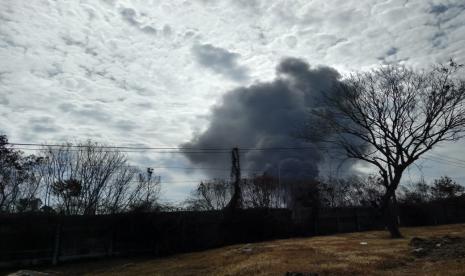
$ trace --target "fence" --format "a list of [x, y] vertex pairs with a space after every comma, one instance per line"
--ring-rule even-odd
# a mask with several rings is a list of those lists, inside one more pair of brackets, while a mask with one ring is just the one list
[[[244, 243], [296, 236], [320, 235], [347, 232], [382, 229], [383, 225], [380, 214], [373, 208], [334, 208], [321, 210], [301, 209], [292, 211], [283, 209], [262, 209], [240, 210], [231, 214], [226, 214], [220, 211], [196, 212], [175, 212], [88, 216], [71, 216], [65, 217], [43, 214], [26, 214], [6, 215], [0, 216], [0, 267], [46, 263], [54, 263], [85, 258], [111, 256], [125, 256], [137, 254], [149, 254], [153, 256], [164, 256], [177, 253], [202, 250], [237, 243]], [[465, 222], [465, 200], [400, 206], [400, 221], [402, 226], [415, 226]]]
[[240, 210], [231, 214], [225, 214], [219, 211], [199, 212], [180, 212], [150, 213], [92, 216], [69, 216], [65, 217], [41, 214], [8, 215], [0, 217], [0, 267], [46, 263], [54, 263], [85, 258], [111, 256], [124, 256], [138, 254], [149, 254], [155, 256], [163, 256], [176, 253], [195, 251], [229, 244], [254, 242], [263, 240], [289, 237], [292, 233], [288, 231], [292, 222], [289, 210], [279, 209], [275, 210]]

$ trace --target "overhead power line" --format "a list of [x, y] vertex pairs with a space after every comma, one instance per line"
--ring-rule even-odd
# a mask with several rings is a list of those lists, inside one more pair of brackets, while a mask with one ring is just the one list
[[[141, 150], [190, 150], [213, 151], [217, 151], [219, 150], [230, 151], [230, 148], [205, 148], [183, 147], [160, 147], [138, 146], [115, 146], [99, 145], [95, 146], [99, 148], [112, 149], [118, 149]], [[9, 145], [16, 146], [31, 146], [48, 147], [52, 147], [64, 148], [62, 147], [71, 148], [86, 148], [90, 145], [83, 144], [85, 145], [62, 144], [50, 144], [28, 143], [8, 143]], [[92, 143], [90, 146], [93, 146]]]
[[[157, 152], [170, 153], [202, 153], [206, 152], [211, 153], [230, 153], [232, 147], [215, 147], [207, 148], [185, 147], [161, 147], [139, 146], [114, 146], [98, 145], [95, 147], [103, 149], [121, 150], [121, 152], [143, 152], [148, 150]], [[22, 143], [7, 143], [12, 146], [13, 146], [17, 149], [24, 150], [47, 150], [47, 148], [84, 148], [89, 147], [89, 145], [55, 144]], [[245, 147], [240, 149], [240, 151], [277, 151], [300, 150], [316, 150], [316, 147]], [[322, 149], [322, 146], [317, 148]], [[30, 148], [31, 146], [37, 148]]]
[[[178, 151], [168, 150], [152, 150], [149, 152], [154, 153], [168, 153], [177, 154], [181, 153], [186, 154], [184, 153], [195, 154], [229, 154], [229, 152], [227, 151], [194, 151], [186, 150], [182, 151], [182, 150]], [[103, 148], [105, 149], [100, 152], [113, 152], [117, 151], [123, 153], [147, 153], [147, 150], [129, 150], [107, 149]], [[47, 148], [35, 148], [19, 147], [15, 147], [15, 149], [27, 151], [46, 151], [49, 149]], [[76, 149], [66, 149], [66, 151], [76, 152], [81, 150], [74, 148]]]
[[460, 159], [458, 158], [452, 157], [442, 154], [434, 153], [436, 154], [428, 154], [436, 158], [441, 159], [446, 159], [452, 162], [463, 163], [461, 164], [465, 165], [465, 161], [464, 159]]
[[465, 164], [461, 164], [449, 161], [442, 160], [433, 158], [425, 157], [421, 157], [424, 159], [432, 161], [443, 164], [448, 165], [454, 166], [456, 167], [465, 168]]
[[[206, 148], [186, 147], [170, 147], [134, 146], [112, 146], [98, 145], [97, 147], [101, 149], [105, 149], [108, 151], [113, 151], [117, 150], [123, 153], [145, 153], [148, 151], [156, 153], [187, 154], [229, 154], [232, 147], [210, 147]], [[45, 151], [51, 148], [65, 148], [70, 151], [79, 151], [79, 149], [88, 147], [88, 145], [56, 144], [23, 143], [7, 143], [16, 149], [21, 150]], [[239, 152], [252, 151], [284, 151], [307, 150], [327, 150], [331, 148], [319, 146], [317, 147], [251, 147], [239, 148]], [[424, 156], [421, 158], [431, 161], [463, 168], [465, 168], [465, 160], [438, 154], [429, 154], [428, 156]], [[197, 168], [208, 170], [207, 168]], [[183, 168], [187, 170], [192, 168]]]

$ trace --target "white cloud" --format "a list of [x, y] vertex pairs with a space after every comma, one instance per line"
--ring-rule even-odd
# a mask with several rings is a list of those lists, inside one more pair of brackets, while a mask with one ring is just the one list
[[[117, 144], [142, 144], [173, 146], [188, 140], [194, 132], [204, 128], [209, 109], [226, 91], [237, 85], [234, 75], [244, 71], [251, 80], [269, 80], [273, 78], [276, 64], [282, 57], [293, 56], [305, 58], [312, 64], [324, 64], [335, 67], [344, 72], [368, 68], [383, 63], [400, 61], [415, 67], [423, 67], [453, 57], [465, 64], [465, 6], [461, 0], [427, 1], [421, 0], [409, 1], [403, 0], [381, 1], [366, 0], [310, 1], [141, 1], [25, 1], [3, 0], [0, 4], [0, 112], [5, 120], [0, 121], [0, 128], [7, 133], [12, 141], [36, 142], [61, 140], [66, 138], [95, 139]], [[211, 45], [231, 58], [217, 74], [206, 73], [191, 50], [196, 45]], [[38, 124], [30, 121], [37, 118], [51, 118]], [[180, 172], [168, 172], [174, 177], [184, 177]], [[229, 79], [223, 77], [233, 72]]]

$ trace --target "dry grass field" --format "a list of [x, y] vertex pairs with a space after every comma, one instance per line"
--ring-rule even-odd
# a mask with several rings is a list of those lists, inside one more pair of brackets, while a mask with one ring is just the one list
[[287, 272], [318, 273], [318, 275], [465, 275], [465, 258], [457, 257], [436, 258], [430, 257], [417, 258], [413, 256], [409, 242], [412, 237], [438, 237], [446, 235], [465, 237], [465, 224], [429, 227], [407, 228], [401, 229], [406, 238], [394, 240], [388, 238], [387, 232], [377, 231], [343, 234], [336, 235], [271, 241], [253, 244], [243, 244], [231, 246], [200, 252], [178, 255], [170, 257], [157, 259], [143, 259], [107, 260], [63, 265], [49, 270], [62, 275], [283, 275]]

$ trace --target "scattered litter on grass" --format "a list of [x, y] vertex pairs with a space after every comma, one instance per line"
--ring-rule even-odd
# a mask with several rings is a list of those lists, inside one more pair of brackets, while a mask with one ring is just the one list
[[246, 245], [242, 246], [241, 247], [237, 249], [240, 253], [243, 253], [250, 254], [256, 251], [256, 247], [255, 249], [252, 244], [244, 244]]
[[252, 252], [252, 248], [243, 248], [240, 250], [244, 253], [251, 253]]

